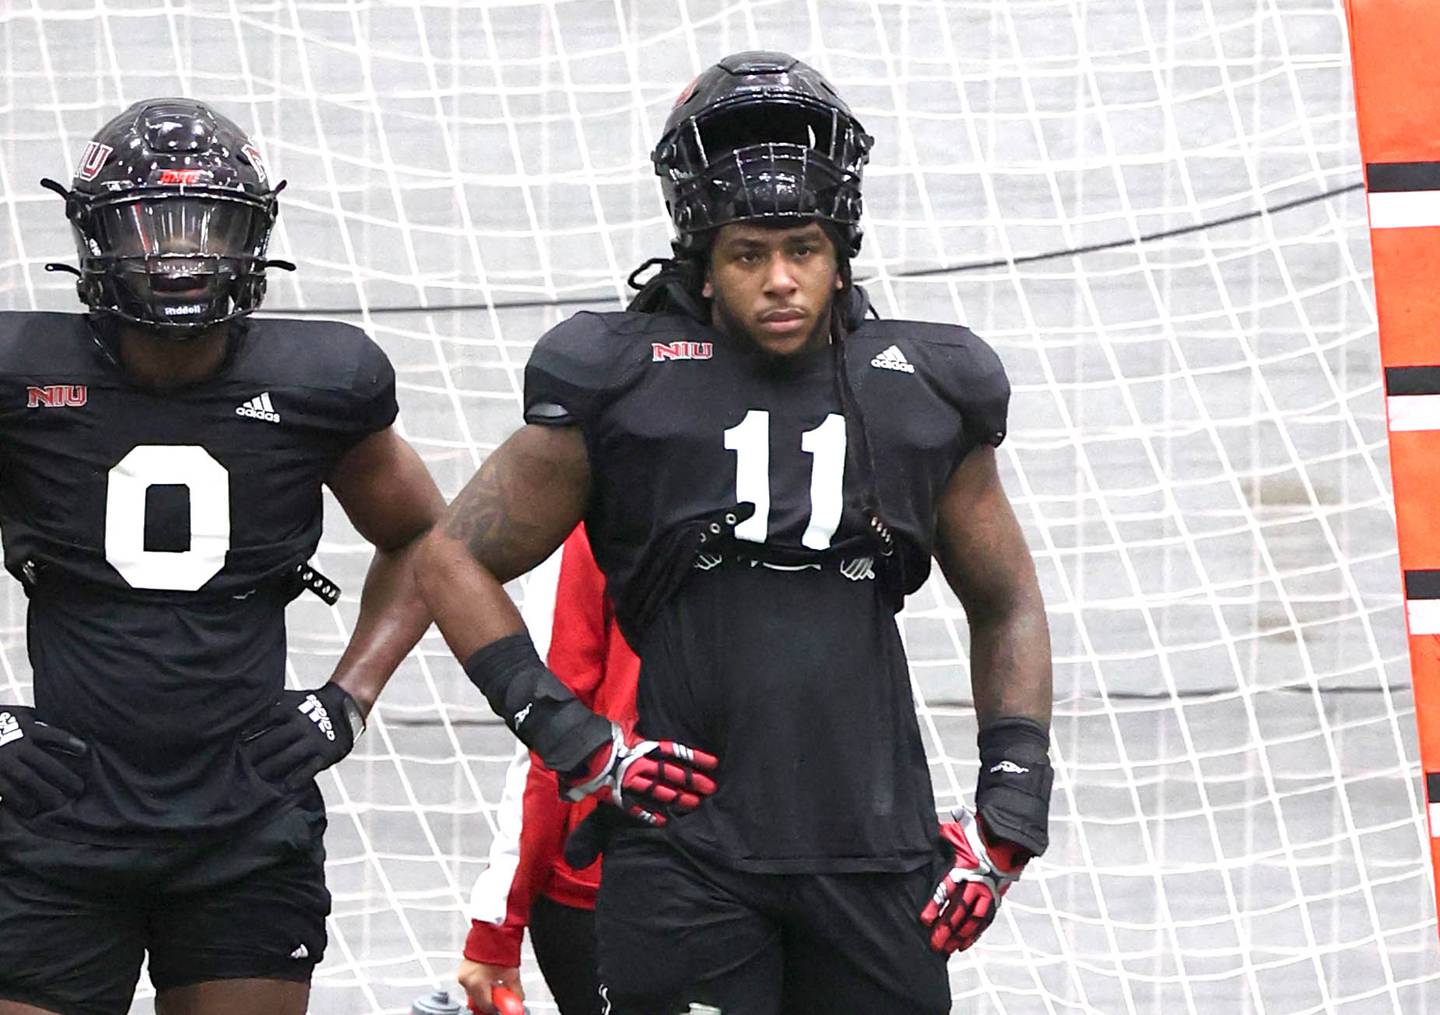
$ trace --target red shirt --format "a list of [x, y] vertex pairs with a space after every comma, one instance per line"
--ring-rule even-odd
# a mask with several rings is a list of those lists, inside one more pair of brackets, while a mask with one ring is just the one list
[[[599, 861], [579, 871], [567, 866], [561, 853], [568, 833], [596, 807], [594, 799], [571, 804], [561, 798], [556, 775], [542, 765], [537, 757], [520, 747], [508, 772], [497, 818], [498, 829], [486, 869], [475, 882], [470, 905], [471, 927], [464, 948], [465, 959], [505, 967], [519, 966], [522, 940], [532, 902], [539, 894], [569, 907], [593, 909], [603, 863]], [[636, 722], [635, 695], [640, 662], [619, 633], [605, 589], [605, 580], [594, 561], [582, 524], [547, 562], [530, 574], [523, 611], [528, 628], [552, 671], [591, 709], [631, 730]]]

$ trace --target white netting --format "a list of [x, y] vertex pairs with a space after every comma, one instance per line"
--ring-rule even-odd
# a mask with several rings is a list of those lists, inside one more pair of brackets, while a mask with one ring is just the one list
[[[58, 200], [34, 186], [41, 174], [66, 178], [91, 132], [126, 102], [165, 92], [206, 97], [254, 132], [273, 167], [289, 179], [275, 252], [302, 267], [273, 281], [269, 308], [353, 308], [399, 367], [404, 428], [449, 496], [517, 421], [518, 370], [536, 336], [572, 309], [553, 301], [587, 295], [613, 301], [629, 268], [664, 249], [668, 232], [646, 155], [674, 95], [698, 69], [736, 48], [787, 47], [827, 72], [878, 141], [866, 184], [868, 228], [859, 270], [885, 314], [965, 321], [999, 347], [1017, 388], [1002, 465], [1045, 584], [1057, 658], [1055, 841], [979, 949], [950, 963], [957, 1012], [1421, 1012], [1440, 1008], [1440, 972], [1399, 597], [1363, 200], [1353, 191], [1165, 239], [1035, 262], [1024, 256], [1177, 230], [1350, 186], [1360, 179], [1340, 0], [794, 0], [708, 4], [686, 0], [466, 3], [341, 0], [7, 0], [0, 8], [1, 306], [70, 308], [67, 283], [40, 270], [72, 249]], [[358, 754], [322, 781], [330, 802], [331, 948], [312, 995], [318, 1013], [394, 1012], [453, 969], [463, 930], [460, 906], [487, 847], [509, 742], [433, 636], [396, 677]], [[914, 598], [904, 620], [942, 805], [975, 782], [961, 614], [934, 585]], [[367, 551], [335, 511], [320, 561], [350, 592], [336, 611], [305, 600], [292, 609], [293, 678], [311, 684], [327, 676], [352, 621]], [[28, 694], [20, 595], [8, 586], [0, 695]], [[379, 314], [379, 309], [453, 304], [472, 309]], [[532, 1011], [552, 1011], [531, 965]]]

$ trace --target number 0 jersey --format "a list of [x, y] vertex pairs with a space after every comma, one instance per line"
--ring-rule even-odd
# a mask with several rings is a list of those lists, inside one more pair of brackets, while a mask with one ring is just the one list
[[[779, 363], [739, 340], [683, 316], [581, 313], [551, 331], [537, 345], [526, 369], [526, 420], [533, 424], [579, 425], [588, 447], [592, 485], [585, 523], [626, 635], [641, 657], [637, 729], [648, 738], [673, 738], [719, 756], [718, 791], [696, 811], [669, 825], [676, 842], [740, 869], [764, 872], [911, 870], [932, 858], [937, 818], [895, 613], [929, 573], [938, 497], [959, 462], [979, 444], [998, 445], [1004, 437], [1009, 388], [1001, 362], [984, 342], [960, 326], [871, 320], [834, 345]], [[894, 537], [888, 557], [872, 534], [866, 509], [874, 498]], [[846, 411], [833, 358], [841, 348], [859, 412]]]
[[88, 783], [79, 799], [30, 823], [39, 832], [82, 841], [145, 841], [225, 830], [287, 802], [281, 791], [257, 778], [237, 748], [240, 733], [254, 724], [283, 686], [285, 667], [284, 606], [299, 591], [293, 573], [317, 548], [323, 521], [321, 485], [344, 453], [364, 436], [389, 426], [396, 414], [393, 372], [384, 354], [356, 328], [336, 323], [254, 320], [237, 330], [224, 366], [204, 382], [161, 393], [132, 386], [83, 314], [0, 312], [0, 519], [6, 568], [24, 583], [29, 598], [27, 638], [38, 717], [89, 742], [92, 753], [79, 765]]

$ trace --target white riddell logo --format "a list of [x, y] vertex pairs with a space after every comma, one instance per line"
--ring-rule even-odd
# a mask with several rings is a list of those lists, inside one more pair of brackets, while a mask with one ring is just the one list
[[525, 720], [533, 707], [533, 701], [514, 714], [513, 720], [513, 727], [518, 728]]
[[914, 374], [914, 366], [910, 364], [896, 344], [891, 346], [881, 352], [871, 360], [871, 365], [878, 368]]
[[274, 409], [268, 390], [248, 400], [235, 409], [236, 414], [245, 417], [263, 420], [274, 423], [280, 423], [280, 416]]
[[308, 948], [302, 943], [290, 953], [290, 958], [296, 960], [302, 960], [309, 957]]
[[1007, 759], [991, 767], [989, 773], [1003, 772], [1009, 774], [1023, 774], [1031, 771]]
[[324, 706], [314, 694], [310, 694], [298, 705], [298, 710], [309, 717], [328, 740], [334, 741], [336, 737], [333, 724]]

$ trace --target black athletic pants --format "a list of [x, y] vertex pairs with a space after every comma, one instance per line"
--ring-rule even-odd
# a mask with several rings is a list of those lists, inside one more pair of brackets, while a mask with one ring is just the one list
[[607, 1015], [684, 1015], [692, 1005], [709, 1005], [726, 1015], [943, 1015], [951, 1010], [945, 957], [931, 951], [918, 915], [949, 861], [937, 847], [934, 861], [908, 873], [775, 875], [738, 872], [674, 848], [661, 831], [629, 830], [616, 834], [607, 848], [596, 916], [599, 968]]
[[529, 925], [531, 943], [543, 976], [562, 1015], [602, 1015], [596, 960], [594, 911], [567, 906], [541, 895], [532, 903]]

